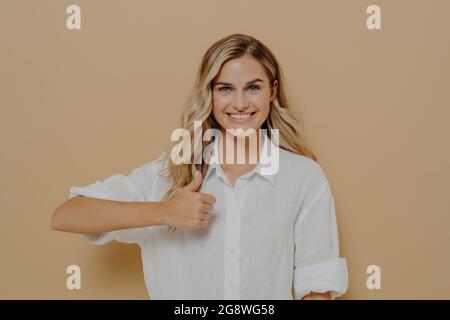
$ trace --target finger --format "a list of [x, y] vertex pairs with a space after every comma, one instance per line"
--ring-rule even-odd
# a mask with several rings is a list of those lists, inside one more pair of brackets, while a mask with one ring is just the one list
[[198, 170], [196, 170], [196, 174], [193, 179], [189, 184], [184, 187], [184, 189], [189, 191], [196, 192], [201, 185], [202, 181], [202, 176], [200, 171]]
[[214, 204], [216, 202], [216, 198], [213, 195], [204, 193], [200, 193], [202, 197], [202, 201], [208, 204]]
[[208, 213], [212, 213], [214, 209], [214, 207], [212, 205], [208, 204], [203, 204], [202, 209], [202, 211]]

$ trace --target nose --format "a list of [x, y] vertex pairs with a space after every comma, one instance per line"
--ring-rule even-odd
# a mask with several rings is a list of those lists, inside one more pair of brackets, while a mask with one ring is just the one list
[[243, 93], [237, 93], [234, 98], [233, 104], [234, 108], [235, 109], [240, 112], [242, 112], [246, 110], [249, 106], [248, 100], [247, 99]]

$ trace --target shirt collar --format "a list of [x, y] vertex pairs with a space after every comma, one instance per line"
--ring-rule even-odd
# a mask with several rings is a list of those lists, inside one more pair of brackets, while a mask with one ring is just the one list
[[[264, 169], [265, 167], [270, 166], [273, 160], [278, 161], [279, 153], [279, 147], [275, 145], [271, 139], [265, 134], [262, 135], [263, 147], [260, 156], [260, 160], [255, 168], [249, 172], [241, 176], [240, 178], [245, 179], [251, 177], [255, 173], [257, 174], [269, 182], [270, 182], [273, 187], [275, 183], [276, 173], [268, 173]], [[213, 171], [215, 171], [216, 175], [224, 180], [225, 175], [220, 164], [218, 162], [218, 144], [219, 140], [216, 136], [216, 139], [206, 147], [203, 152], [204, 158], [206, 158], [202, 160], [208, 159], [209, 163], [208, 169], [206, 174], [203, 180], [206, 181]], [[268, 147], [269, 145], [270, 153], [272, 154], [268, 154]], [[277, 155], [273, 155], [274, 152]]]

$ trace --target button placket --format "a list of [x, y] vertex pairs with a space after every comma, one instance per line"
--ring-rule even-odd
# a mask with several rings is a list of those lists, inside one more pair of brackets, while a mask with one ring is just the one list
[[235, 188], [225, 187], [226, 199], [226, 216], [225, 239], [225, 286], [224, 299], [239, 299], [239, 269], [240, 265], [239, 258], [240, 234], [240, 205], [234, 189]]

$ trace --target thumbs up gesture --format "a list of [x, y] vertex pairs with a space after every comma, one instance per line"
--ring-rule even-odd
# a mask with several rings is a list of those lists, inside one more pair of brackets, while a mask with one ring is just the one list
[[213, 205], [216, 200], [214, 196], [209, 194], [201, 193], [197, 191], [201, 185], [202, 181], [202, 176], [200, 171], [196, 169], [196, 174], [193, 180], [179, 191], [173, 198], [165, 202], [164, 209], [165, 207], [164, 224], [165, 224], [171, 227], [183, 227], [193, 229], [201, 228], [207, 226], [210, 215], [214, 210]]

